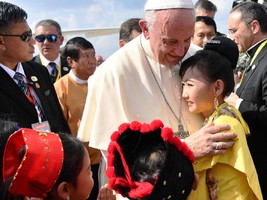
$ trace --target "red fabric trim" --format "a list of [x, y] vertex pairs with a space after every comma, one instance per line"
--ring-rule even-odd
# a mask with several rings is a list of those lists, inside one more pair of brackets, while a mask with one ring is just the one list
[[[60, 138], [57, 134], [48, 132], [38, 132], [32, 129], [22, 128], [11, 135], [8, 140], [5, 149], [3, 160], [3, 174], [4, 180], [14, 176], [9, 188], [9, 192], [13, 195], [17, 195], [42, 198], [46, 197], [47, 193], [52, 189], [55, 183], [58, 178], [62, 168], [64, 156], [63, 147]], [[20, 150], [25, 144], [26, 150], [25, 154], [22, 160], [20, 160], [19, 155]]]
[[[129, 123], [125, 123], [119, 126], [118, 131], [115, 131], [111, 136], [111, 141], [108, 148], [107, 165], [106, 175], [109, 179], [108, 183], [111, 189], [115, 190], [118, 194], [118, 186], [127, 187], [130, 189], [128, 195], [132, 198], [140, 198], [149, 195], [152, 191], [155, 186], [147, 182], [143, 182], [141, 183], [137, 182], [133, 182], [132, 179], [127, 162], [126, 162], [121, 148], [117, 142], [121, 134], [125, 133], [129, 129], [133, 131], [139, 131], [142, 135], [156, 130], [160, 128], [161, 130], [161, 136], [164, 141], [174, 145], [180, 151], [193, 163], [195, 159], [193, 153], [184, 142], [183, 142], [176, 136], [174, 136], [172, 129], [168, 127], [164, 127], [163, 121], [159, 120], [154, 120], [149, 124], [145, 123], [141, 124], [140, 122], [136, 121]], [[125, 173], [126, 179], [120, 177], [116, 177], [115, 173], [114, 162], [115, 156], [114, 155], [116, 150], [120, 155], [124, 169]]]

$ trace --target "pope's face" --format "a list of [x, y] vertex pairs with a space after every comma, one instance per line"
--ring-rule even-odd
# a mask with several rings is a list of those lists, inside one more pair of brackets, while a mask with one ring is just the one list
[[156, 59], [162, 64], [171, 67], [179, 63], [185, 55], [189, 48], [192, 35], [193, 35], [195, 19], [193, 10], [189, 9], [173, 9], [169, 10], [162, 10], [156, 12], [156, 19], [154, 24], [152, 30], [148, 30], [148, 36], [150, 43], [151, 49], [154, 54]]

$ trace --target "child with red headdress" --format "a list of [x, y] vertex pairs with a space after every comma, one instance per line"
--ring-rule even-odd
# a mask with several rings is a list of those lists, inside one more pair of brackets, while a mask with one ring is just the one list
[[[22, 128], [12, 134], [7, 140], [3, 157], [3, 169], [2, 167], [4, 185], [2, 185], [0, 193], [0, 200], [28, 199], [27, 198], [52, 200], [62, 199], [85, 200], [88, 198], [94, 184], [90, 167], [90, 159], [88, 154], [81, 141], [70, 135], [61, 133], [57, 134], [49, 132], [36, 131], [32, 129]], [[105, 187], [100, 191], [98, 200], [104, 195], [104, 199], [111, 200], [115, 200], [115, 197], [110, 189]]]
[[120, 126], [119, 129], [112, 134], [108, 150], [107, 163], [107, 169], [106, 174], [109, 179], [109, 186], [124, 197], [126, 197], [132, 200], [139, 199], [137, 200], [149, 199], [153, 200], [158, 199], [174, 199], [185, 200], [193, 188], [196, 188], [197, 183], [192, 164], [194, 160], [194, 156], [192, 152], [185, 143], [181, 142], [179, 138], [173, 135], [172, 129], [165, 127], [160, 120], [155, 120], [148, 124], [135, 121], [131, 123], [125, 123]]

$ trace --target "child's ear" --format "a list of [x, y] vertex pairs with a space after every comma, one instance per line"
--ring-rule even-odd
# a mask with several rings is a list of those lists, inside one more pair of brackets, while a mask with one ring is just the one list
[[69, 186], [67, 182], [63, 182], [59, 184], [56, 191], [57, 191], [57, 195], [63, 199], [67, 199], [69, 195]]

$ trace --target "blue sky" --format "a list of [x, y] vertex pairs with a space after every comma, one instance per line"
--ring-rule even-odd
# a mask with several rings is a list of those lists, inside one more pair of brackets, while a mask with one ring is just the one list
[[[40, 20], [50, 18], [56, 20], [61, 26], [62, 30], [79, 29], [83, 29], [88, 28], [92, 29], [97, 28], [108, 28], [119, 27], [122, 22], [133, 17], [143, 18], [144, 14], [143, 10], [146, 0], [46, 0], [42, 1], [22, 0], [8, 0], [8, 2], [15, 4], [23, 8], [28, 14], [28, 24], [33, 30], [36, 23]], [[118, 34], [114, 34], [109, 36], [103, 36], [91, 38], [87, 38], [94, 46], [97, 54], [101, 54], [105, 59], [119, 48], [118, 41]], [[215, 17], [215, 18], [219, 32], [227, 33], [227, 25], [228, 17], [232, 4], [233, 0], [210, 0], [216, 5], [218, 10]], [[194, 4], [197, 0], [193, 0]], [[36, 47], [36, 54], [38, 51]]]

